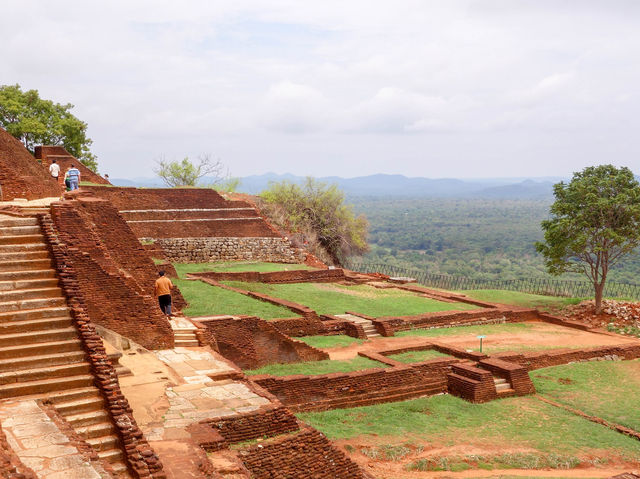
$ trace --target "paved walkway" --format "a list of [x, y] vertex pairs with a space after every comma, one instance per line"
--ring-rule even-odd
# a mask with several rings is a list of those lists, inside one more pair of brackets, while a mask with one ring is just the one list
[[9, 444], [24, 464], [32, 469], [39, 478], [54, 479], [98, 479], [112, 477], [103, 470], [99, 472], [93, 464], [85, 460], [77, 448], [71, 445], [67, 437], [38, 405], [34, 400], [0, 402], [0, 422], [5, 433]]

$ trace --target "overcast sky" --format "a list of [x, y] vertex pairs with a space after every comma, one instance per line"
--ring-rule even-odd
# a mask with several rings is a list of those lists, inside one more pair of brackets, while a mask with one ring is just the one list
[[114, 177], [152, 176], [153, 161], [162, 155], [173, 160], [206, 152], [221, 159], [236, 177], [273, 171], [316, 176], [335, 175], [347, 177], [385, 172], [430, 177], [561, 176], [590, 165], [613, 162], [640, 171], [640, 0], [429, 1], [425, 0], [289, 0], [105, 1], [4, 1], [0, 21], [0, 84], [19, 84], [26, 89], [38, 89], [44, 98], [75, 105], [74, 114], [87, 123], [102, 172]]

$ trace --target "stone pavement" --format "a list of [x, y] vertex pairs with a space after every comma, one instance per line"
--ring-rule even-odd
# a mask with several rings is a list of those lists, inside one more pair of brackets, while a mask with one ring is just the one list
[[0, 403], [0, 422], [5, 433], [9, 444], [24, 464], [32, 469], [39, 478], [54, 479], [103, 479], [112, 477], [97, 464], [93, 464], [85, 459], [76, 447], [72, 445], [67, 437], [38, 405], [35, 400], [25, 400], [21, 401], [7, 401]]

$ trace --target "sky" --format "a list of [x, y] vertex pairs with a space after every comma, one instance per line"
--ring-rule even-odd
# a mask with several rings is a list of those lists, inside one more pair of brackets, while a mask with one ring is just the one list
[[640, 0], [341, 0], [305, 1], [295, 0], [93, 1], [22, 0], [4, 3], [0, 23], [0, 84], [19, 84], [25, 89], [37, 89], [44, 98], [75, 105], [73, 113], [86, 123], [101, 170], [114, 178], [152, 177], [156, 160], [208, 155], [223, 162], [235, 177], [269, 172], [348, 177], [382, 173], [441, 178], [566, 176], [587, 166], [608, 163], [640, 170]]

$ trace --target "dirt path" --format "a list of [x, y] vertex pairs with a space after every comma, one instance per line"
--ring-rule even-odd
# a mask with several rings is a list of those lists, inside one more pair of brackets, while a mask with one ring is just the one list
[[[619, 344], [638, 343], [638, 339], [626, 337], [619, 335], [614, 336], [578, 330], [547, 323], [532, 321], [530, 329], [519, 332], [509, 332], [494, 334], [488, 334], [483, 343], [485, 352], [499, 352], [511, 350], [527, 352], [539, 350], [556, 349], [570, 347], [593, 347]], [[362, 344], [353, 344], [347, 347], [326, 349], [332, 359], [349, 359], [355, 357], [359, 351], [373, 352], [386, 349], [423, 345], [434, 341], [443, 344], [449, 345], [463, 349], [478, 350], [478, 340], [475, 333], [465, 333], [461, 327], [461, 333], [454, 336], [446, 335], [429, 337], [417, 336], [374, 338]]]

